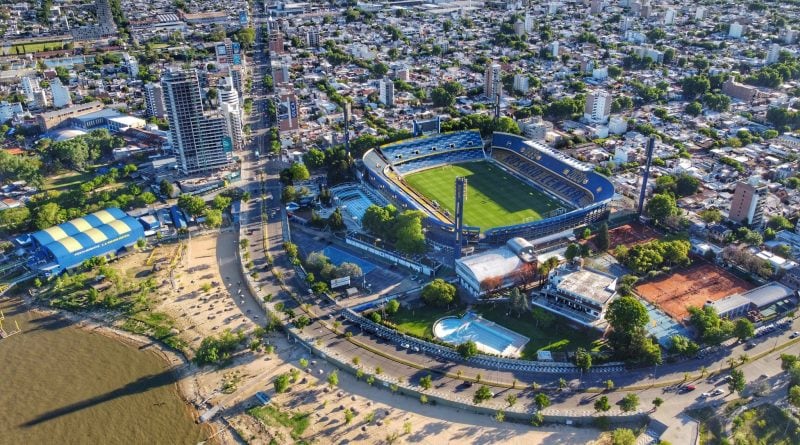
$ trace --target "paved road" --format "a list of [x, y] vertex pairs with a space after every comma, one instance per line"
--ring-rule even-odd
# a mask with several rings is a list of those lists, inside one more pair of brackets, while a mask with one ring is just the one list
[[[474, 378], [480, 373], [482, 380], [510, 383], [517, 379], [520, 389], [534, 382], [540, 385], [555, 386], [561, 377], [568, 379], [572, 387], [579, 386], [579, 375], [517, 373], [477, 368], [459, 363], [444, 363], [435, 358], [404, 349], [345, 325], [353, 335], [352, 342], [330, 331], [336, 309], [318, 298], [301, 293], [300, 298], [309, 305], [312, 313], [319, 315], [303, 332], [315, 342], [347, 361], [357, 356], [365, 373], [374, 373], [378, 370], [401, 381], [416, 382], [431, 370]], [[258, 148], [263, 154], [264, 140], [268, 127], [263, 115], [264, 92], [256, 90], [254, 97], [254, 111], [250, 122], [253, 132], [250, 152], [242, 155], [242, 185], [255, 198], [242, 205], [241, 224], [256, 270], [264, 270], [267, 253], [274, 261], [274, 270], [282, 275], [287, 283], [294, 284], [294, 272], [282, 248], [283, 212], [280, 203], [279, 162], [257, 159], [251, 152]], [[792, 329], [760, 340], [760, 344], [747, 352], [740, 345], [701, 359], [688, 360], [651, 369], [635, 370], [611, 377], [617, 386], [644, 385], [682, 380], [686, 372], [697, 374], [704, 363], [711, 373], [726, 369], [728, 359], [746, 353], [752, 356], [771, 349], [777, 344], [786, 341], [789, 332], [800, 329], [800, 323], [796, 321]], [[703, 380], [695, 382], [696, 390], [688, 393], [665, 392], [661, 387], [638, 391], [643, 406], [649, 407], [652, 400], [657, 397], [664, 399], [664, 404], [653, 416], [672, 427], [664, 438], [672, 437], [672, 443], [689, 443], [696, 429], [691, 420], [680, 414], [686, 407], [701, 406], [710, 401], [698, 398], [701, 393], [714, 389], [716, 384]], [[566, 414], [593, 413], [593, 396], [589, 394], [566, 391], [553, 394], [553, 409]], [[465, 386], [461, 380], [433, 373], [434, 385], [432, 392], [469, 402], [475, 389]], [[764, 374], [772, 377], [780, 372], [779, 351], [742, 367], [749, 382]], [[272, 274], [261, 273], [257, 282], [259, 298], [269, 294], [286, 301], [287, 305], [295, 304], [281, 289]], [[268, 59], [255, 57], [254, 87], [260, 88], [260, 79], [269, 71]], [[601, 386], [609, 376], [589, 373], [580, 383], [585, 386]], [[502, 408], [505, 394], [519, 390], [497, 390], [494, 403]], [[520, 398], [519, 405], [532, 405], [533, 391], [525, 391]], [[608, 396], [614, 404], [624, 396], [624, 392], [612, 392]], [[800, 353], [800, 345], [796, 344], [781, 352]], [[260, 26], [257, 26], [257, 53], [261, 50]], [[373, 353], [354, 344], [361, 344], [381, 353]], [[711, 399], [710, 404], [722, 398], [731, 399], [730, 394]], [[384, 355], [397, 357], [407, 364], [388, 359]], [[266, 215], [266, 224], [262, 226], [262, 214]]]

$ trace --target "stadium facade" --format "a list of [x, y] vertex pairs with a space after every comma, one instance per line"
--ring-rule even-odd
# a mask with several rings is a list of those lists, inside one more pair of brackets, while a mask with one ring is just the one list
[[436, 205], [404, 183], [403, 176], [415, 172], [444, 165], [474, 161], [489, 160], [519, 179], [564, 204], [563, 212], [547, 215], [542, 219], [514, 225], [490, 228], [481, 234], [478, 227], [464, 227], [470, 238], [499, 247], [514, 238], [536, 239], [557, 234], [605, 219], [608, 213], [608, 206], [614, 195], [614, 187], [610, 181], [587, 165], [536, 142], [526, 140], [520, 136], [504, 133], [494, 133], [487, 149], [478, 131], [470, 130], [412, 139], [386, 145], [368, 151], [362, 158], [365, 168], [364, 180], [400, 208], [423, 211], [428, 217], [425, 221], [428, 238], [446, 243], [453, 239], [454, 227], [452, 218], [440, 211]]
[[108, 208], [31, 234], [33, 253], [29, 263], [33, 268], [48, 276], [55, 275], [79, 265], [85, 261], [94, 257], [116, 254], [121, 250], [131, 246], [144, 237], [144, 229], [141, 223], [118, 208]]

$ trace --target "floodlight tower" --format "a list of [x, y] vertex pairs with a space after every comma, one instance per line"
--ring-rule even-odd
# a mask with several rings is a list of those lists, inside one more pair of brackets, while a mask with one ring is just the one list
[[651, 136], [648, 141], [646, 152], [646, 164], [645, 169], [643, 175], [642, 185], [639, 198], [638, 207], [638, 216], [641, 217], [643, 213], [644, 207], [644, 203], [652, 160], [654, 149], [655, 141], [655, 137]]
[[351, 106], [350, 102], [346, 102], [344, 109], [344, 139], [345, 151], [350, 155], [350, 148], [349, 127], [351, 115]]
[[455, 210], [454, 214], [455, 232], [455, 259], [460, 258], [463, 245], [463, 241], [464, 237], [463, 232], [463, 220], [464, 204], [467, 198], [467, 177], [457, 177], [455, 184], [456, 188], [455, 199]]

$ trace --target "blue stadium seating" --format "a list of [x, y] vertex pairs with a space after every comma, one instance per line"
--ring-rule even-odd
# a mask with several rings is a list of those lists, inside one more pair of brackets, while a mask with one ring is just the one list
[[394, 170], [399, 174], [404, 175], [416, 171], [446, 164], [452, 164], [462, 162], [482, 160], [484, 156], [483, 150], [477, 149], [471, 150], [461, 150], [453, 152], [447, 152], [432, 156], [414, 159], [394, 166]]
[[393, 164], [399, 164], [417, 158], [438, 154], [439, 152], [457, 150], [479, 148], [483, 148], [483, 142], [478, 131], [471, 130], [458, 132], [437, 134], [433, 136], [422, 138], [417, 138], [409, 140], [385, 145], [379, 148], [387, 160]]

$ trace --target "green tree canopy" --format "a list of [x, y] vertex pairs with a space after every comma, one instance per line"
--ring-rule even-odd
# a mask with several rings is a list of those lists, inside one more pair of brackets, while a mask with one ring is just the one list
[[456, 287], [440, 278], [436, 278], [422, 289], [421, 297], [426, 304], [439, 307], [448, 306], [454, 302], [457, 296]]

